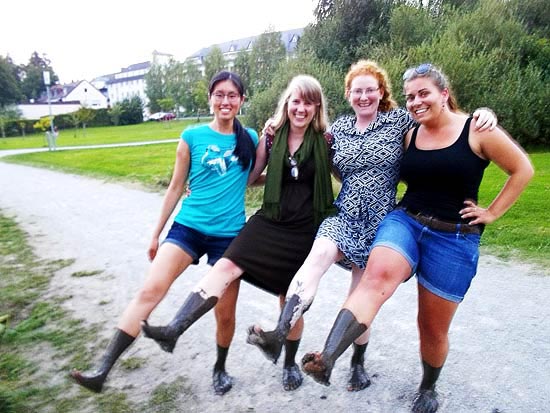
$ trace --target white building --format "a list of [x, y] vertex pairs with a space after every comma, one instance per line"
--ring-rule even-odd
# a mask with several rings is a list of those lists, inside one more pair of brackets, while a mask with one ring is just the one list
[[[241, 50], [251, 51], [254, 43], [259, 36], [252, 36], [213, 45], [201, 49], [187, 58], [195, 62], [203, 75], [203, 77], [205, 72], [204, 61], [209, 54], [212, 48], [216, 46], [220, 48], [225, 60], [227, 69], [232, 70], [234, 66], [234, 61]], [[288, 55], [291, 56], [295, 51], [299, 40], [303, 33], [303, 28], [279, 32], [281, 35], [281, 40], [285, 46]]]
[[162, 53], [155, 50], [152, 54], [152, 61], [133, 64], [125, 68], [122, 68], [120, 72], [101, 76], [91, 81], [96, 88], [104, 92], [108, 97], [109, 104], [112, 105], [119, 103], [126, 99], [130, 99], [137, 96], [141, 99], [145, 106], [149, 103], [146, 93], [146, 87], [145, 76], [149, 71], [153, 64], [166, 64], [174, 57], [170, 54]]
[[74, 112], [81, 107], [85, 107], [95, 109], [108, 108], [108, 100], [106, 96], [88, 81], [81, 81], [79, 82], [62, 85], [57, 84], [50, 87], [50, 105], [48, 105], [48, 98], [46, 94], [42, 95], [36, 102], [18, 105], [24, 119], [37, 119], [49, 115], [50, 109], [53, 116]]

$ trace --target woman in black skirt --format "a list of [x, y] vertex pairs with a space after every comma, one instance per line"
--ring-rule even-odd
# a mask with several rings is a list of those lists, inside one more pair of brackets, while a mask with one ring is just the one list
[[[261, 209], [249, 219], [244, 228], [230, 245], [223, 256], [199, 282], [171, 322], [164, 327], [153, 327], [142, 321], [142, 329], [145, 335], [157, 341], [163, 350], [171, 352], [181, 334], [192, 324], [215, 305], [232, 281], [242, 278], [259, 287], [279, 296], [282, 305], [290, 282], [311, 249], [318, 226], [324, 218], [334, 212], [329, 150], [330, 144], [324, 134], [327, 124], [325, 99], [319, 82], [310, 76], [300, 75], [293, 78], [281, 97], [272, 125], [275, 132], [274, 136], [264, 135], [258, 146], [255, 168], [249, 179], [249, 183], [265, 179], [264, 201]], [[292, 329], [285, 342], [285, 360], [283, 368], [283, 386], [285, 390], [294, 390], [302, 384], [302, 374], [294, 361], [303, 328], [303, 321], [299, 321]], [[220, 387], [231, 387], [231, 378], [222, 368], [217, 379]], [[268, 165], [266, 176], [259, 176]]]

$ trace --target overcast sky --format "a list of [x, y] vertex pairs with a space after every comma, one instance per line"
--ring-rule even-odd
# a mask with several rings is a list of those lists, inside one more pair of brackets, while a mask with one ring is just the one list
[[272, 27], [277, 31], [301, 28], [312, 22], [316, 0], [161, 0], [157, 1], [117, 0], [6, 0], [0, 6], [2, 21], [0, 25], [0, 55], [4, 57], [9, 55], [16, 64], [26, 64], [34, 51], [46, 55], [62, 83], [80, 80], [91, 80], [100, 75], [118, 72], [122, 68], [132, 64], [151, 60], [153, 50], [174, 55], [177, 60], [181, 60], [202, 48], [218, 43], [260, 34]]

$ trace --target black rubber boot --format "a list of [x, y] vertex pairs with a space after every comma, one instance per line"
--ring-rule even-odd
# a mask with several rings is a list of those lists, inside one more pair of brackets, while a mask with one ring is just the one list
[[439, 406], [439, 403], [437, 399], [437, 393], [435, 390], [435, 386], [436, 382], [439, 377], [442, 367], [433, 367], [424, 361], [422, 361], [423, 369], [423, 378], [419, 389], [413, 401], [412, 412], [417, 413], [433, 413], [437, 411]]
[[291, 391], [297, 389], [303, 383], [303, 378], [299, 368], [295, 361], [295, 357], [301, 340], [291, 340], [285, 339], [285, 360], [283, 368], [283, 376], [282, 380], [284, 391]]
[[204, 299], [198, 292], [194, 292], [189, 295], [184, 303], [180, 308], [172, 321], [167, 326], [150, 326], [145, 319], [142, 321], [141, 328], [146, 337], [154, 339], [164, 351], [172, 353], [179, 337], [197, 320], [214, 307], [218, 300], [218, 298], [214, 296]]
[[74, 369], [70, 374], [70, 375], [78, 384], [92, 391], [97, 393], [101, 392], [104, 383], [109, 372], [117, 360], [122, 354], [133, 342], [135, 338], [121, 330], [117, 329], [104, 354], [100, 367], [94, 372], [87, 374]]
[[232, 377], [228, 375], [225, 369], [225, 363], [227, 356], [229, 348], [222, 347], [217, 344], [217, 360], [214, 366], [213, 371], [213, 384], [214, 390], [216, 395], [222, 395], [228, 392], [232, 388], [233, 382]]
[[353, 344], [354, 350], [351, 360], [351, 376], [348, 382], [348, 391], [360, 391], [371, 385], [371, 381], [369, 377], [364, 368], [364, 355], [369, 342], [362, 345]]
[[257, 346], [269, 360], [276, 364], [279, 357], [286, 337], [290, 331], [292, 321], [296, 322], [309, 308], [310, 304], [304, 304], [299, 296], [294, 294], [286, 301], [281, 311], [277, 326], [275, 330], [269, 331], [257, 330], [255, 326], [248, 327], [248, 332], [247, 343]]
[[302, 360], [302, 366], [304, 371], [316, 381], [327, 386], [330, 385], [330, 378], [332, 370], [336, 361], [343, 352], [362, 334], [367, 330], [367, 325], [358, 322], [352, 312], [347, 309], [342, 309], [336, 319], [328, 336], [322, 353], [309, 353], [304, 356]]

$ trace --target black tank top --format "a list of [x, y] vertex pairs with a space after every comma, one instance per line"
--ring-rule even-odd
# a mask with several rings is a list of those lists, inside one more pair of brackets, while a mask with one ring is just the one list
[[407, 183], [407, 190], [399, 205], [407, 208], [415, 213], [419, 212], [445, 220], [455, 222], [461, 222], [459, 212], [463, 207], [464, 200], [472, 200], [477, 202], [479, 188], [485, 168], [489, 165], [489, 161], [482, 159], [472, 151], [468, 142], [470, 124], [472, 119], [468, 118], [460, 135], [456, 141], [448, 147], [432, 150], [421, 150], [416, 147], [416, 139], [418, 127], [414, 128], [410, 143], [404, 155], [401, 166], [401, 179]]

